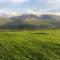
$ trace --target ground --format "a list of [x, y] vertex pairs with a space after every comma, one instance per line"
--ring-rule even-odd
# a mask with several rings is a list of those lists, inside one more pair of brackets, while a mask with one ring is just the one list
[[25, 31], [11, 32], [0, 32], [0, 60], [60, 60], [60, 29], [55, 29], [57, 30], [44, 30], [30, 31]]

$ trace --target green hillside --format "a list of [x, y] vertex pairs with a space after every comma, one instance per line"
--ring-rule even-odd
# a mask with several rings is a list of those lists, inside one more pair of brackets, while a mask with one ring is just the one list
[[0, 17], [0, 25], [3, 25], [10, 22], [8, 18], [6, 18]]
[[60, 60], [60, 30], [41, 30], [39, 31], [28, 31], [14, 32], [0, 32], [0, 60]]

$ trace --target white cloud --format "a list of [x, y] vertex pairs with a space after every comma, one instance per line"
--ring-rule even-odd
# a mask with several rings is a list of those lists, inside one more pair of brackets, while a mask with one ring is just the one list
[[10, 2], [15, 3], [25, 3], [29, 1], [27, 0], [9, 0]]
[[52, 7], [54, 7], [59, 8], [60, 6], [60, 0], [50, 0], [46, 2], [48, 3], [47, 4], [51, 6]]
[[44, 14], [48, 13], [47, 10], [41, 10], [43, 9], [38, 10], [31, 9], [27, 10], [28, 15], [29, 14], [33, 14], [37, 15]]
[[[38, 10], [32, 9], [28, 9], [25, 11], [25, 14], [32, 14], [39, 16], [43, 14], [50, 14], [60, 16], [60, 12], [50, 12], [46, 10], [40, 10], [42, 9]], [[0, 9], [0, 16], [5, 16], [9, 17], [14, 16], [19, 16], [23, 14], [24, 14], [24, 13], [23, 13], [9, 9]]]
[[17, 11], [14, 11], [10, 9], [0, 9], [0, 16], [5, 16], [9, 17], [13, 16], [17, 16], [21, 15], [21, 13]]
[[42, 5], [49, 8], [50, 10], [55, 9], [60, 9], [59, 6], [60, 8], [60, 0], [37, 0], [41, 2], [40, 3], [44, 4]]
[[20, 4], [28, 2], [30, 0], [0, 0], [0, 2], [4, 3], [2, 2], [7, 3], [17, 4], [20, 3]]
[[55, 13], [51, 13], [49, 14], [60, 16], [60, 12], [56, 12]]
[[19, 16], [20, 14], [21, 13], [14, 11], [10, 11], [12, 12], [6, 12], [4, 13], [8, 16]]
[[46, 10], [39, 10], [29, 9], [29, 11], [28, 9], [26, 13], [29, 14], [33, 14], [39, 16], [43, 14], [48, 14], [60, 16], [60, 12], [50, 12]]

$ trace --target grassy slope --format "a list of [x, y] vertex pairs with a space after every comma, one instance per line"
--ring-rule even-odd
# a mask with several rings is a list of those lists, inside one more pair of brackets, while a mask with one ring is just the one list
[[[60, 30], [41, 30], [39, 31], [35, 31], [27, 32], [29, 31], [17, 32], [0, 32], [0, 60], [60, 60]], [[42, 33], [40, 32], [44, 32], [47, 34]]]

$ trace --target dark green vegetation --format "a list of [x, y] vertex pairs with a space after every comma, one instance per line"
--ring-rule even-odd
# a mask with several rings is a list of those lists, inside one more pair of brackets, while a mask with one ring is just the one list
[[41, 30], [39, 31], [28, 31], [14, 32], [0, 32], [0, 60], [60, 60], [60, 30]]

